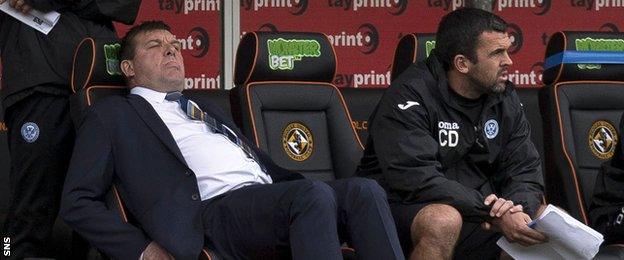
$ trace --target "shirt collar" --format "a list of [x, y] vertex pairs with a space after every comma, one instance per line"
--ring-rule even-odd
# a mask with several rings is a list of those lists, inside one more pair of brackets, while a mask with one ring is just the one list
[[147, 100], [148, 102], [152, 103], [162, 103], [166, 100], [165, 99], [167, 93], [161, 92], [156, 91], [143, 86], [135, 86], [137, 87], [133, 87], [130, 91], [131, 94], [135, 94], [140, 96]]

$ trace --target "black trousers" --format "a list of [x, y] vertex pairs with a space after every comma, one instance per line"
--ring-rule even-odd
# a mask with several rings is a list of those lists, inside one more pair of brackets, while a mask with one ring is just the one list
[[354, 178], [324, 183], [319, 181], [305, 180], [292, 181], [266, 185], [255, 185], [242, 188], [204, 202], [203, 218], [207, 245], [213, 248], [226, 259], [342, 259], [340, 244], [344, 241], [353, 246], [359, 259], [404, 259], [399, 243], [384, 191], [374, 181], [358, 178]]
[[51, 253], [46, 246], [50, 244], [50, 240], [53, 224], [58, 213], [62, 187], [73, 147], [75, 133], [70, 118], [68, 97], [36, 92], [9, 107], [5, 112], [5, 121], [8, 129], [9, 151], [11, 161], [9, 183], [11, 198], [8, 215], [3, 226], [2, 235], [11, 237], [11, 257], [16, 260], [25, 257], [49, 257]]

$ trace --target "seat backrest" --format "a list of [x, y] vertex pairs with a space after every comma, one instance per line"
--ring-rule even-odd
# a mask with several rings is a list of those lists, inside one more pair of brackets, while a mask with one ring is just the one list
[[559, 32], [550, 37], [545, 56], [543, 81], [546, 85], [540, 92], [540, 106], [542, 111], [544, 127], [544, 146], [545, 154], [547, 201], [567, 209], [570, 214], [586, 224], [588, 223], [587, 209], [591, 201], [595, 181], [600, 165], [612, 157], [617, 141], [621, 138], [616, 129], [624, 109], [624, 33], [592, 32]]
[[[544, 148], [543, 127], [543, 121], [540, 109], [539, 102], [539, 95], [541, 88], [532, 87], [530, 88], [516, 88], [516, 91], [519, 97], [524, 109], [525, 115], [530, 125], [531, 135], [531, 140], [534, 144], [541, 158], [545, 158]], [[545, 175], [545, 166], [542, 160], [542, 171]]]
[[371, 115], [386, 89], [384, 88], [339, 88], [346, 102], [352, 121], [352, 125], [356, 130], [361, 141], [366, 142], [368, 135], [368, 121]]
[[364, 149], [351, 123], [351, 119], [343, 98], [338, 88], [331, 83], [334, 77], [336, 68], [336, 57], [332, 46], [324, 34], [316, 33], [286, 32], [250, 32], [242, 38], [237, 51], [235, 65], [235, 88], [230, 91], [234, 119], [249, 139], [269, 154], [278, 165], [316, 179], [327, 180], [352, 176]]
[[411, 33], [403, 36], [399, 41], [395, 50], [392, 66], [391, 75], [391, 82], [395, 79], [408, 67], [412, 64], [423, 60], [427, 58], [432, 50], [435, 48], [435, 34], [431, 33]]

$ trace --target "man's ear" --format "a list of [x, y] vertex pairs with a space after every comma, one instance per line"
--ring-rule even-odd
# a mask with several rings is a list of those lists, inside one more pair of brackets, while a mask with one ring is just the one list
[[126, 78], [129, 78], [134, 76], [135, 74], [133, 66], [133, 62], [129, 60], [122, 60], [120, 64], [121, 69]]
[[465, 74], [470, 70], [472, 64], [469, 59], [465, 56], [461, 54], [457, 54], [453, 59], [453, 67], [459, 72]]

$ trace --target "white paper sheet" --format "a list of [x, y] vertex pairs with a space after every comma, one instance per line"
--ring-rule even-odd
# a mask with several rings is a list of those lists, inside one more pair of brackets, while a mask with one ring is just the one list
[[549, 241], [543, 244], [527, 247], [525, 247], [517, 243], [510, 243], [504, 236], [496, 242], [502, 249], [515, 259], [592, 259], [598, 252], [599, 248], [603, 241], [603, 235], [575, 219], [553, 205], [549, 205], [540, 216], [529, 225], [545, 234], [549, 237]]
[[60, 13], [53, 11], [47, 13], [43, 13], [33, 9], [26, 14], [22, 13], [11, 7], [9, 5], [8, 1], [3, 2], [5, 3], [0, 4], [0, 11], [4, 12], [25, 24], [47, 35], [57, 23], [60, 17]]

